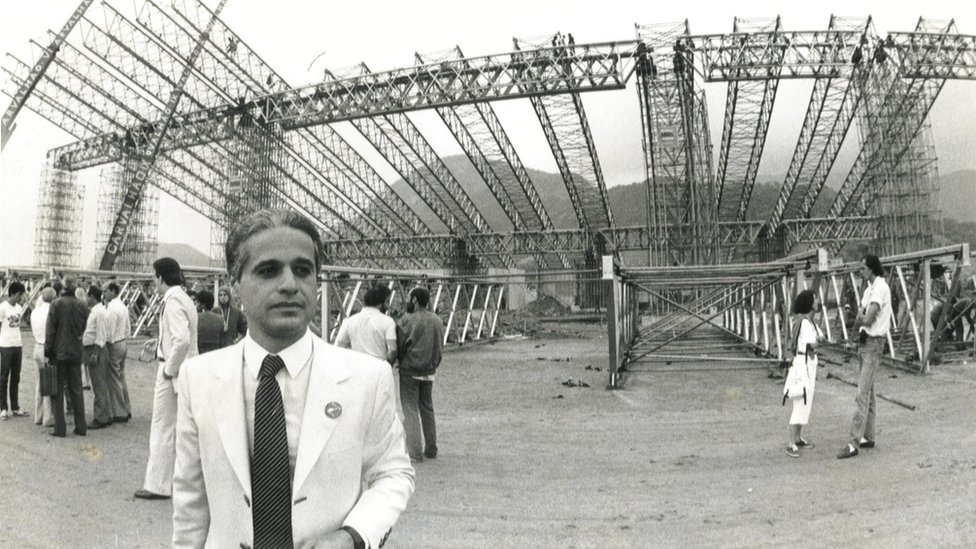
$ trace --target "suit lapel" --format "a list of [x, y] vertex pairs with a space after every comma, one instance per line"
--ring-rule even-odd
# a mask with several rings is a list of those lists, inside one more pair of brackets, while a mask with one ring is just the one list
[[339, 384], [349, 377], [348, 366], [342, 361], [336, 359], [333, 348], [321, 341], [316, 339], [313, 344], [314, 352], [297, 453], [293, 493], [297, 493], [318, 460], [326, 444], [343, 418], [331, 418], [325, 412], [326, 406], [331, 402], [337, 402], [341, 405], [351, 405], [343, 400]]
[[238, 351], [230, 355], [232, 364], [221, 365], [214, 369], [216, 379], [209, 391], [209, 397], [223, 448], [226, 456], [241, 485], [246, 496], [251, 498], [250, 463], [250, 453], [248, 448], [246, 422], [243, 394], [243, 342], [233, 346]]

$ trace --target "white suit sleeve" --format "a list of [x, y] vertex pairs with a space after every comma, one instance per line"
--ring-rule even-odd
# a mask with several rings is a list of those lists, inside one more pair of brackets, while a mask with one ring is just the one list
[[[167, 306], [164, 311], [170, 332], [170, 345], [167, 353], [165, 370], [167, 374], [174, 377], [179, 375], [181, 366], [189, 351], [190, 341], [190, 335], [189, 330], [190, 320], [185, 309], [181, 306]], [[175, 299], [173, 305], [176, 305]]]
[[174, 472], [172, 497], [173, 503], [173, 547], [203, 547], [206, 541], [210, 523], [210, 513], [201, 460], [197, 424], [193, 414], [192, 393], [188, 379], [191, 375], [187, 374], [178, 378], [179, 391], [176, 430], [176, 454]]
[[378, 379], [374, 397], [372, 417], [366, 431], [363, 452], [362, 479], [366, 487], [359, 500], [343, 522], [343, 526], [351, 526], [363, 537], [367, 547], [377, 549], [388, 534], [403, 511], [414, 490], [414, 470], [405, 451], [404, 436], [401, 422], [396, 417], [396, 401], [393, 394], [393, 379], [388, 369], [375, 371]]

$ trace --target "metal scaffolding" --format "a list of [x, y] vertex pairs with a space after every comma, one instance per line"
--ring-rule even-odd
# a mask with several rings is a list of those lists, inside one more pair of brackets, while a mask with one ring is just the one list
[[80, 267], [83, 209], [85, 190], [83, 185], [79, 184], [77, 174], [53, 167], [49, 162], [42, 170], [38, 204], [34, 246], [34, 264], [39, 267]]
[[[146, 188], [133, 214], [125, 247], [117, 259], [113, 269], [117, 271], [146, 272], [150, 270], [153, 262], [157, 257], [158, 241], [157, 235], [159, 215], [159, 188], [150, 183]], [[97, 215], [96, 251], [103, 250], [112, 232], [112, 227], [126, 191], [126, 171], [136, 168], [133, 162], [105, 166], [100, 171], [99, 197]], [[92, 258], [91, 268], [97, 267], [100, 256]]]

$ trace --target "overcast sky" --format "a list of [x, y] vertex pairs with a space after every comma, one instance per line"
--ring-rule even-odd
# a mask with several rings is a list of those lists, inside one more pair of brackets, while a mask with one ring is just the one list
[[[229, 0], [222, 16], [227, 24], [294, 86], [319, 81], [324, 68], [341, 69], [364, 61], [374, 72], [413, 64], [413, 52], [432, 53], [459, 46], [467, 57], [509, 51], [512, 37], [526, 38], [571, 31], [578, 43], [634, 39], [634, 24], [664, 23], [688, 20], [693, 34], [731, 32], [734, 17], [770, 18], [780, 14], [785, 30], [825, 30], [831, 13], [843, 16], [873, 16], [877, 33], [912, 30], [920, 15], [936, 20], [954, 18], [961, 33], [976, 34], [976, 3], [932, 0], [924, 2], [863, 2], [855, 1], [785, 2], [740, 0], [736, 2], [558, 1], [424, 2], [326, 2], [307, 0], [277, 0], [273, 2]], [[0, 158], [0, 265], [31, 265], [40, 168], [47, 150], [72, 141], [64, 132], [25, 109], [18, 116], [18, 127]], [[637, 95], [631, 87], [624, 91], [583, 95], [607, 183], [611, 186], [636, 182], [643, 177]], [[930, 116], [941, 173], [976, 167], [976, 82], [948, 82]], [[0, 20], [0, 49], [30, 62], [29, 38], [42, 42], [46, 29], [58, 30], [79, 2], [75, 0], [5, 2]], [[781, 181], [793, 151], [809, 95], [810, 81], [781, 83], [760, 170], [760, 180]], [[527, 100], [496, 104], [501, 119], [527, 166], [553, 172], [557, 169]], [[185, 242], [205, 252], [209, 250], [209, 222], [165, 195], [161, 200], [159, 239], [166, 242]], [[83, 258], [86, 264], [93, 258], [98, 186], [97, 170], [88, 170], [80, 177], [86, 188]], [[462, 153], [441, 123], [427, 112], [411, 116], [441, 156]], [[706, 84], [713, 144], [721, 135], [726, 84]], [[829, 183], [842, 179], [857, 152], [848, 144]], [[391, 168], [380, 166], [379, 174], [392, 183], [397, 177]], [[354, 144], [359, 142], [346, 124], [336, 128]], [[111, 3], [128, 14], [133, 3], [126, 0]], [[0, 104], [5, 109], [10, 98], [4, 96]], [[101, 13], [97, 3], [89, 13]]]

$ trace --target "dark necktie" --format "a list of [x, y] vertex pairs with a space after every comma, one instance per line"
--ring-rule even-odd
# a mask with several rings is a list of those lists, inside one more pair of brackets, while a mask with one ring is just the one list
[[262, 363], [255, 399], [254, 420], [254, 445], [251, 463], [252, 503], [252, 517], [254, 533], [254, 549], [293, 548], [291, 514], [291, 490], [288, 445], [283, 402], [275, 374], [284, 367], [284, 361], [277, 355], [267, 355]]

